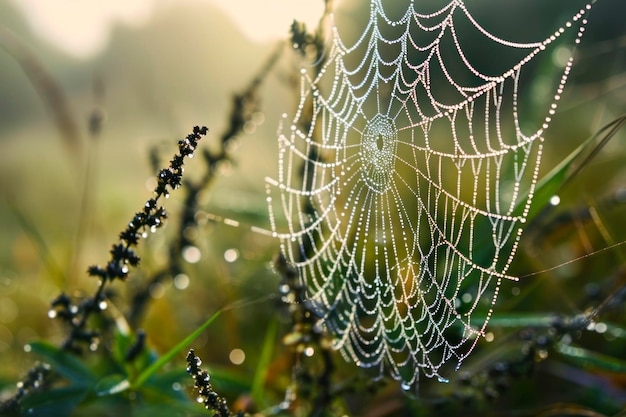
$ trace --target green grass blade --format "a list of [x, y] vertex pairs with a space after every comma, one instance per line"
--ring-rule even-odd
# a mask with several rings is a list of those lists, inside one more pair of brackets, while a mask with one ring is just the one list
[[[543, 208], [547, 206], [550, 200], [563, 186], [577, 175], [599, 152], [616, 134], [626, 123], [626, 115], [622, 115], [606, 125], [580, 145], [557, 166], [538, 182], [534, 192], [533, 201], [527, 218], [530, 222]], [[519, 214], [526, 203], [526, 198], [521, 198], [514, 211]]]
[[607, 371], [618, 372], [626, 372], [626, 361], [578, 347], [558, 343], [554, 346], [557, 352], [582, 366], [589, 366]]
[[85, 364], [72, 353], [61, 349], [46, 342], [33, 342], [28, 344], [30, 352], [37, 354], [53, 367], [54, 371], [70, 380], [72, 384], [83, 386], [89, 386], [96, 383], [98, 379]]
[[193, 332], [176, 345], [165, 354], [147, 368], [130, 384], [133, 389], [138, 389], [154, 374], [195, 339], [219, 316], [222, 310], [217, 310], [212, 316]]
[[[530, 327], [541, 328], [553, 326], [554, 320], [553, 316], [549, 313], [529, 314], [506, 314], [502, 313], [494, 316], [489, 319], [489, 327], [511, 328]], [[485, 316], [471, 316], [470, 325], [475, 326], [480, 326], [485, 322], [486, 318]]]
[[60, 388], [49, 390], [36, 391], [26, 396], [21, 403], [22, 415], [27, 416], [39, 417], [58, 416], [70, 416], [73, 412], [83, 401], [91, 389], [87, 386], [78, 384], [72, 384], [72, 385]]
[[45, 240], [39, 231], [37, 227], [15, 203], [7, 198], [9, 207], [22, 228], [24, 232], [36, 247], [40, 259], [43, 263], [47, 271], [48, 275], [54, 279], [56, 284], [61, 287], [65, 279], [65, 275], [62, 269], [56, 261], [49, 248]]
[[113, 395], [126, 390], [130, 387], [130, 382], [123, 375], [115, 374], [106, 377], [99, 381], [95, 391], [97, 396], [102, 396]]
[[264, 342], [252, 382], [251, 396], [257, 407], [265, 407], [263, 403], [265, 398], [264, 392], [265, 380], [266, 374], [270, 364], [274, 347], [276, 344], [276, 338], [278, 327], [278, 322], [275, 318], [271, 322], [266, 332]]

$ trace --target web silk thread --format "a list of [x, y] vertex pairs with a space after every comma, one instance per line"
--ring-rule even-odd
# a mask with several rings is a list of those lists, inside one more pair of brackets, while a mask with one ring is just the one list
[[[335, 335], [334, 347], [347, 359], [364, 368], [375, 368], [398, 379], [407, 390], [416, 385], [420, 373], [443, 380], [439, 369], [450, 360], [459, 366], [484, 334], [503, 280], [516, 278], [507, 274], [516, 251], [534, 192], [542, 151], [543, 136], [557, 108], [573, 63], [573, 53], [584, 32], [590, 3], [542, 41], [522, 43], [505, 40], [482, 27], [462, 1], [451, 1], [433, 13], [418, 13], [418, 2], [412, 2], [399, 19], [389, 18], [381, 0], [372, 0], [369, 19], [359, 39], [352, 46], [345, 46], [334, 23], [327, 58], [315, 76], [302, 69], [300, 105], [290, 123], [285, 115], [278, 139], [279, 161], [277, 179], [267, 179], [267, 197], [272, 235], [280, 240], [282, 251], [309, 287], [309, 297], [323, 313], [322, 323]], [[522, 116], [520, 79], [531, 62], [552, 53], [559, 46], [569, 55], [544, 114], [533, 129]], [[473, 55], [463, 47], [459, 26], [469, 26], [482, 38], [483, 48], [498, 48], [519, 53], [503, 72], [475, 65]], [[469, 323], [473, 313], [480, 311], [485, 320], [479, 327]]]

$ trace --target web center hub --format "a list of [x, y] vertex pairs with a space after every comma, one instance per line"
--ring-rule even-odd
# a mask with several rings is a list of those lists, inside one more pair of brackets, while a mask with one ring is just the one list
[[384, 193], [391, 185], [392, 176], [395, 168], [395, 155], [397, 148], [397, 129], [393, 120], [387, 116], [383, 115], [379, 113], [367, 123], [361, 138], [360, 156], [361, 160], [361, 174], [368, 187], [373, 191], [379, 193]]

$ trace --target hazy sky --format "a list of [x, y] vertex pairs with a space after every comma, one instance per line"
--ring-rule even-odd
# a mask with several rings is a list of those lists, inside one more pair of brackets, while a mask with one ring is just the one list
[[[172, 4], [175, 0], [45, 0], [11, 0], [16, 6], [25, 13], [30, 25], [37, 34], [66, 52], [78, 57], [88, 57], [98, 53], [108, 42], [110, 31], [114, 23], [121, 22], [128, 25], [140, 25], [146, 22], [157, 8]], [[323, 11], [323, 0], [185, 0], [189, 3], [200, 2], [212, 2], [226, 12], [240, 28], [243, 33], [253, 41], [262, 42], [274, 39], [284, 38], [293, 19], [305, 22], [308, 27], [315, 27]]]

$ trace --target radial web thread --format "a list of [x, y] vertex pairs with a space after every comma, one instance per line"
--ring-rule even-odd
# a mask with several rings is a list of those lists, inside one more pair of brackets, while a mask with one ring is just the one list
[[[267, 197], [272, 234], [279, 239], [285, 256], [298, 270], [309, 291], [310, 300], [319, 307], [322, 324], [335, 336], [334, 345], [347, 359], [400, 380], [407, 387], [416, 384], [420, 370], [427, 376], [443, 379], [439, 368], [451, 361], [459, 366], [485, 332], [502, 280], [516, 279], [507, 273], [519, 241], [532, 198], [542, 152], [543, 134], [552, 119], [572, 65], [572, 54], [583, 33], [590, 4], [584, 7], [542, 41], [523, 43], [508, 41], [484, 29], [461, 0], [451, 1], [438, 10], [420, 14], [417, 1], [410, 3], [402, 15], [393, 19], [380, 0], [372, 0], [368, 22], [357, 42], [345, 46], [334, 24], [322, 68], [301, 70], [300, 104], [291, 122], [285, 116], [278, 136], [279, 162], [277, 178], [267, 178]], [[565, 53], [565, 58], [552, 68], [558, 76], [540, 109], [523, 104], [521, 85], [530, 86], [538, 68], [532, 63]], [[471, 314], [480, 312], [485, 321], [476, 326]], [[471, 49], [461, 36], [471, 39]]]

